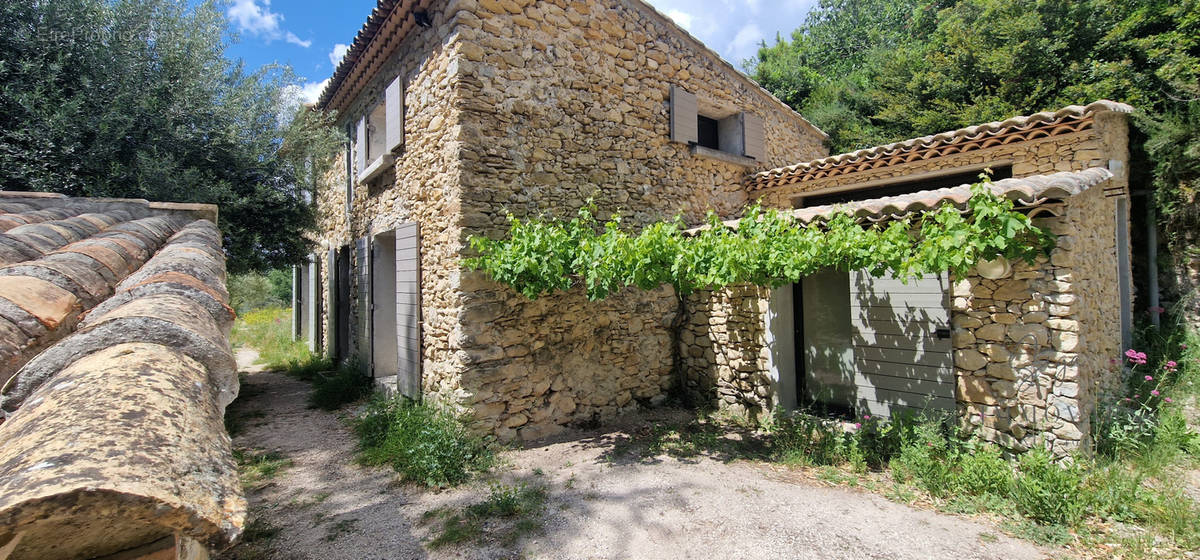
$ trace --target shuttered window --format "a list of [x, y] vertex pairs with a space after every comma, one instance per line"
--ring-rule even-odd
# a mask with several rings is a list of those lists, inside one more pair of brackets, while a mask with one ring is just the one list
[[[691, 145], [695, 154], [715, 156], [714, 151], [734, 156], [732, 160], [727, 157], [720, 158], [741, 164], [748, 165], [765, 160], [765, 139], [763, 121], [759, 116], [749, 112], [737, 112], [720, 115], [707, 115], [701, 112], [696, 95], [674, 84], [670, 90], [670, 137], [672, 141]], [[744, 160], [736, 158], [749, 158]]]
[[386, 151], [394, 153], [403, 146], [404, 118], [404, 102], [402, 78], [398, 77], [388, 85], [385, 94], [385, 103]]

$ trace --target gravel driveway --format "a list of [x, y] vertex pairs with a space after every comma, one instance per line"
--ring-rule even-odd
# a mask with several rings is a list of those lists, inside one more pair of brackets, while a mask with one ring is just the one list
[[1027, 559], [1048, 557], [1044, 551], [1029, 543], [1010, 538], [985, 523], [906, 506], [863, 491], [825, 485], [798, 471], [743, 461], [726, 463], [703, 457], [691, 461], [662, 457], [626, 463], [608, 460], [614, 442], [624, 438], [620, 431], [575, 434], [571, 439], [504, 453], [499, 476], [505, 482], [545, 486], [548, 490], [542, 530], [506, 546], [491, 541], [429, 550], [425, 545], [439, 530], [425, 512], [477, 502], [489, 494], [484, 480], [452, 491], [436, 492], [396, 483], [392, 471], [355, 465], [353, 436], [338, 415], [305, 408], [308, 384], [272, 372], [248, 372], [242, 398], [231, 407], [231, 413], [243, 415], [245, 427], [234, 439], [236, 447], [279, 452], [293, 463], [248, 491], [253, 516], [260, 519], [251, 532], [258, 540], [230, 551], [228, 558], [333, 559], [498, 558], [630, 558], [975, 559]]

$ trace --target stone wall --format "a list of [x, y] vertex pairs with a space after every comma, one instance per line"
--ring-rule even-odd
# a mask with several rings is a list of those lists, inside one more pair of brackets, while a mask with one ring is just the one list
[[770, 355], [766, 340], [767, 332], [766, 318], [770, 289], [754, 286], [736, 286], [714, 291], [699, 291], [689, 296], [687, 308], [688, 314], [680, 337], [679, 348], [685, 372], [685, 395], [694, 402], [706, 405], [716, 405], [733, 413], [749, 417], [756, 417], [763, 412], [772, 409], [780, 400], [769, 368]]
[[1018, 452], [1040, 445], [1062, 454], [1089, 441], [1090, 415], [1098, 397], [1119, 380], [1119, 366], [1110, 362], [1121, 354], [1120, 310], [1114, 228], [1115, 203], [1098, 186], [1072, 198], [1063, 217], [1038, 220], [1038, 225], [1058, 234], [1058, 246], [1048, 259], [1042, 258], [1033, 264], [1015, 263], [1011, 276], [993, 281], [974, 275], [953, 284], [953, 338], [960, 410], [968, 424], [975, 427], [983, 438]]
[[[618, 213], [630, 228], [679, 215], [694, 224], [710, 209], [727, 216], [737, 214], [747, 201], [741, 181], [752, 169], [691, 154], [687, 146], [669, 141], [669, 89], [675, 83], [698, 95], [701, 106], [752, 111], [765, 119], [767, 155], [763, 168], [823, 155], [821, 133], [641, 2], [614, 0], [601, 2], [461, 0], [459, 7], [476, 6], [471, 15], [462, 14], [460, 75], [463, 98], [463, 209], [465, 232], [498, 236], [507, 230], [506, 213], [570, 217], [591, 198], [603, 217]], [[650, 292], [625, 291], [600, 302], [588, 302], [579, 291], [532, 301], [490, 282], [463, 287], [468, 301], [462, 322], [463, 350], [474, 361], [462, 380], [480, 422], [502, 436], [532, 438], [552, 433], [569, 423], [609, 419], [637, 403], [661, 400], [670, 386], [673, 360], [670, 326], [679, 304], [669, 287]]]
[[[469, 235], [501, 236], [507, 229], [506, 214], [571, 216], [591, 198], [604, 218], [616, 212], [631, 227], [678, 215], [695, 224], [709, 210], [735, 215], [748, 200], [741, 183], [751, 168], [691, 154], [686, 145], [669, 142], [669, 88], [676, 83], [697, 94], [702, 107], [751, 111], [763, 118], [767, 141], [765, 168], [824, 155], [823, 134], [648, 6], [636, 1], [457, 0], [432, 7], [433, 27], [408, 37], [342, 119], [354, 119], [396, 74], [406, 74], [405, 152], [375, 186], [356, 189], [349, 219], [344, 214], [344, 162], [337, 163], [319, 197], [325, 248], [353, 244], [356, 238], [411, 220], [421, 224], [424, 393], [474, 412], [478, 428], [506, 438], [536, 438], [559, 431], [563, 425], [611, 418], [641, 403], [659, 402], [673, 383], [671, 325], [680, 306], [670, 287], [648, 292], [628, 290], [600, 302], [588, 302], [579, 289], [533, 301], [460, 268]], [[328, 286], [328, 267], [322, 267], [322, 286]]]

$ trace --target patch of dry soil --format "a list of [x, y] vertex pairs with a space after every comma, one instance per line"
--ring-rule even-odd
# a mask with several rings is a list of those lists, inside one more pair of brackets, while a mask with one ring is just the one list
[[[526, 449], [504, 452], [500, 478], [507, 482], [545, 485], [549, 490], [543, 530], [507, 548], [498, 544], [475, 544], [429, 550], [422, 544], [433, 538], [437, 523], [421, 519], [424, 513], [444, 506], [458, 507], [482, 500], [489, 492], [485, 480], [452, 491], [436, 492], [397, 483], [388, 469], [361, 467], [354, 462], [355, 443], [343, 417], [305, 407], [307, 384], [273, 372], [253, 372], [246, 375], [244, 399], [234, 404], [230, 413], [256, 416], [234, 440], [237, 447], [279, 451], [294, 463], [249, 494], [252, 514], [278, 529], [267, 551], [253, 551], [254, 558], [309, 559], [528, 558], [575, 559], [607, 558], [870, 559], [1034, 559], [1048, 556], [1036, 546], [1004, 536], [984, 523], [898, 504], [868, 493], [828, 487], [786, 471], [747, 462], [724, 463], [708, 458], [684, 461], [665, 457], [625, 464], [606, 459], [614, 442], [624, 437], [621, 431], [584, 433]], [[229, 557], [251, 558], [245, 546], [232, 550]]]

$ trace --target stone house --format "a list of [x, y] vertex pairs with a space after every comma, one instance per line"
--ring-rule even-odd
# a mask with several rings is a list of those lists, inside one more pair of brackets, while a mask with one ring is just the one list
[[955, 281], [943, 274], [904, 283], [855, 271], [819, 273], [796, 285], [774, 290], [753, 287], [695, 294], [689, 300], [690, 322], [681, 339], [688, 387], [702, 394], [714, 393], [723, 406], [752, 413], [796, 404], [887, 416], [901, 410], [933, 408], [957, 411], [984, 438], [1019, 452], [1041, 442], [1063, 453], [1087, 439], [1091, 412], [1101, 394], [1120, 380], [1113, 362], [1130, 343], [1132, 328], [1127, 123], [1130, 106], [1103, 101], [957, 130], [759, 172], [746, 179], [746, 189], [766, 206], [789, 209], [803, 223], [822, 219], [837, 211], [848, 211], [864, 222], [882, 222], [946, 203], [964, 207], [979, 173], [988, 168], [994, 175], [993, 192], [1010, 198], [1040, 226], [1058, 235], [1055, 251], [1035, 263], [983, 263], [968, 277]]
[[241, 534], [246, 507], [223, 420], [224, 408], [237, 396], [238, 380], [228, 337], [233, 320], [225, 285], [225, 263], [215, 205], [151, 203], [144, 200], [71, 198], [50, 193], [0, 192], [0, 404], [0, 559], [87, 558], [207, 558], [210, 550], [222, 550]]
[[[1081, 236], [1061, 245], [1056, 260], [1016, 269], [994, 279], [921, 279], [921, 293], [908, 293], [885, 280], [857, 281], [880, 299], [903, 293], [926, 309], [916, 330], [897, 332], [915, 340], [913, 348], [883, 348], [873, 366], [897, 361], [896, 351], [920, 356], [926, 377], [861, 400], [854, 383], [831, 388], [846, 406], [887, 414], [893, 406], [963, 408], [990, 438], [1015, 448], [1037, 435], [1081, 439], [1059, 419], [1086, 433], [1087, 388], [1067, 398], [1076, 377], [1100, 375], [1089, 357], [1064, 369], [1041, 349], [1000, 353], [1024, 325], [1046, 351], [1077, 354], [1081, 344], [1097, 350], [1103, 363], [1120, 352], [1120, 320], [1106, 321], [1127, 297], [1127, 273], [1074, 271], [1065, 259], [1096, 263], [1125, 254], [1115, 236], [1126, 188], [1124, 106], [1107, 103], [1024, 117], [828, 158], [823, 133], [641, 0], [568, 1], [564, 0], [381, 0], [317, 102], [346, 130], [345, 151], [317, 195], [321, 253], [296, 271], [296, 333], [339, 360], [357, 359], [382, 387], [444, 401], [474, 413], [477, 428], [505, 439], [533, 439], [663, 401], [674, 387], [747, 415], [806, 403], [803, 344], [820, 345], [829, 363], [855, 361], [850, 325], [839, 343], [805, 339], [799, 325], [822, 318], [789, 288], [773, 291], [750, 287], [693, 294], [682, 303], [669, 286], [647, 292], [629, 289], [600, 302], [588, 302], [580, 290], [532, 301], [461, 266], [469, 235], [504, 236], [508, 214], [569, 216], [591, 199], [603, 214], [617, 213], [630, 228], [677, 215], [695, 224], [710, 210], [731, 218], [756, 199], [815, 220], [829, 204], [856, 204], [865, 219], [877, 220], [946, 200], [962, 204], [964, 188], [986, 167], [997, 173], [996, 187], [1039, 214], [1060, 233], [1091, 220], [1097, 240]], [[1039, 411], [1056, 410], [1061, 398], [1082, 401], [1074, 413], [1019, 422], [1025, 401]], [[992, 361], [1055, 379], [1031, 393]], [[1109, 307], [1078, 305], [1081, 280]], [[804, 293], [841, 290], [833, 275]], [[901, 208], [877, 207], [885, 196], [910, 197]], [[848, 277], [840, 316], [865, 306], [851, 303]], [[1098, 335], [1067, 321], [1101, 325]]]

